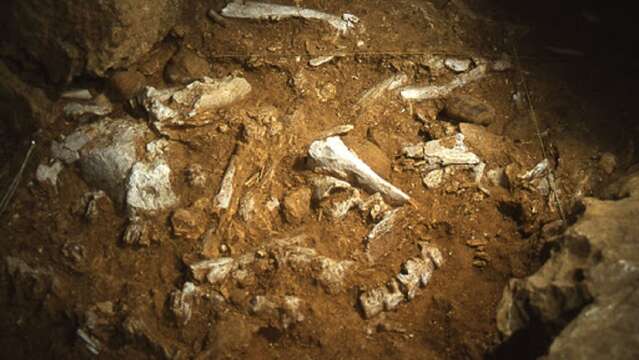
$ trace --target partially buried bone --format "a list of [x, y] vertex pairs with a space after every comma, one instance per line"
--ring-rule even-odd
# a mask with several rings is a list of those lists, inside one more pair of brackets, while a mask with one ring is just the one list
[[225, 210], [229, 208], [233, 193], [233, 184], [236, 168], [237, 156], [234, 154], [231, 158], [221, 183], [219, 192], [215, 198], [215, 205], [217, 208]]
[[399, 205], [404, 204], [410, 201], [410, 197], [399, 189], [382, 178], [377, 174], [342, 142], [341, 138], [337, 137], [329, 137], [312, 143], [309, 150], [309, 155], [315, 170], [333, 175], [344, 180], [353, 181], [373, 192], [380, 192], [387, 202]]
[[397, 89], [405, 84], [408, 80], [408, 76], [403, 73], [399, 73], [389, 78], [384, 80], [373, 87], [364, 92], [360, 97], [357, 103], [360, 106], [365, 107], [369, 105], [384, 94], [387, 91], [392, 91]]
[[365, 317], [369, 319], [377, 315], [383, 311], [389, 311], [393, 310], [403, 301], [411, 301], [417, 294], [419, 289], [428, 285], [432, 276], [434, 271], [443, 265], [444, 259], [439, 249], [432, 245], [425, 243], [421, 243], [421, 256], [412, 258], [406, 261], [402, 266], [400, 273], [398, 274], [386, 284], [369, 290], [362, 293], [359, 298]]
[[213, 121], [214, 117], [209, 116], [210, 112], [243, 99], [252, 91], [251, 85], [244, 78], [228, 76], [222, 79], [213, 79], [205, 77], [201, 80], [195, 81], [183, 88], [172, 88], [159, 90], [152, 87], [148, 87], [134, 99], [133, 105], [138, 104], [146, 110], [155, 127], [160, 131], [166, 126], [178, 127], [207, 125]]
[[477, 67], [472, 70], [458, 76], [446, 85], [433, 85], [422, 87], [410, 87], [404, 88], [401, 92], [401, 96], [406, 100], [414, 100], [418, 101], [441, 98], [445, 97], [451, 93], [456, 89], [474, 81], [481, 79], [486, 75], [488, 66], [484, 64]]
[[456, 167], [469, 168], [473, 170], [475, 175], [475, 182], [481, 186], [481, 181], [485, 167], [485, 165], [478, 156], [469, 150], [464, 143], [464, 135], [460, 133], [455, 136], [455, 145], [451, 148], [442, 145], [442, 140], [434, 140], [421, 144], [405, 146], [402, 151], [404, 156], [413, 159], [424, 159], [425, 161], [423, 168], [424, 173], [423, 178], [424, 185], [430, 188], [434, 188], [440, 185], [444, 178], [446, 167]]
[[341, 33], [347, 33], [360, 20], [352, 14], [345, 14], [341, 17], [310, 9], [301, 8], [293, 6], [289, 6], [248, 1], [235, 1], [228, 4], [221, 12], [222, 15], [229, 18], [234, 18], [264, 20], [274, 20], [276, 21], [287, 18], [300, 18], [325, 21]]

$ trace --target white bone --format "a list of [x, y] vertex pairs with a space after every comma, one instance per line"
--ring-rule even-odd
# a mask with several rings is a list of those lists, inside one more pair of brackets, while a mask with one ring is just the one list
[[382, 178], [377, 174], [353, 152], [349, 150], [339, 137], [329, 137], [312, 143], [309, 150], [309, 154], [314, 163], [316, 170], [328, 173], [342, 179], [349, 181], [354, 181], [363, 186], [372, 192], [380, 192], [387, 202], [400, 205], [410, 201], [410, 197], [399, 189]]

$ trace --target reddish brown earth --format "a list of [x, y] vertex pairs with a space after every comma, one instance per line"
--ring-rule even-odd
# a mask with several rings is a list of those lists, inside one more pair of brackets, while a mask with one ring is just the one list
[[[14, 199], [0, 221], [0, 253], [20, 259], [47, 274], [41, 282], [2, 273], [0, 292], [0, 346], [8, 358], [75, 358], [91, 356], [75, 332], [87, 322], [88, 311], [97, 316], [100, 330], [95, 335], [103, 344], [100, 358], [176, 358], [315, 359], [388, 358], [392, 359], [481, 358], [493, 352], [499, 344], [494, 313], [508, 278], [525, 276], [535, 271], [544, 260], [544, 239], [539, 233], [543, 225], [560, 218], [555, 203], [520, 183], [505, 187], [489, 186], [490, 196], [477, 189], [467, 172], [459, 171], [437, 189], [425, 189], [417, 172], [401, 155], [402, 145], [440, 137], [439, 127], [449, 121], [437, 101], [409, 104], [389, 93], [364, 109], [355, 104], [364, 91], [400, 71], [409, 75], [409, 84], [446, 83], [456, 75], [449, 70], [436, 71], [427, 64], [434, 55], [498, 59], [508, 56], [516, 67], [490, 75], [457, 91], [493, 106], [496, 116], [476, 139], [467, 136], [467, 144], [492, 168], [510, 166], [517, 175], [544, 159], [528, 103], [513, 101], [513, 94], [526, 95], [521, 76], [526, 79], [543, 138], [556, 171], [562, 207], [569, 214], [577, 192], [587, 193], [616, 176], [601, 170], [597, 162], [603, 152], [616, 153], [619, 168], [631, 162], [628, 148], [634, 129], [626, 132], [605, 125], [622, 111], [589, 90], [597, 79], [584, 79], [582, 84], [572, 81], [585, 70], [580, 60], [549, 54], [523, 36], [526, 29], [502, 20], [481, 1], [452, 1], [442, 8], [425, 1], [315, 1], [299, 2], [333, 14], [354, 13], [362, 19], [352, 35], [337, 36], [325, 24], [296, 20], [265, 22], [226, 19], [223, 27], [207, 18], [204, 4], [194, 5], [192, 23], [178, 29], [133, 69], [145, 75], [145, 84], [165, 88], [164, 66], [177, 48], [191, 49], [211, 66], [204, 73], [214, 78], [241, 73], [254, 88], [248, 98], [215, 113], [213, 124], [173, 132], [169, 147], [173, 189], [179, 196], [179, 207], [156, 216], [149, 247], [130, 247], [121, 242], [127, 216], [108, 199], [99, 200], [97, 219], [86, 222], [78, 205], [83, 194], [92, 189], [80, 178], [78, 169], [69, 165], [61, 174], [57, 188], [35, 181], [35, 168], [50, 157], [49, 142], [73, 131], [77, 124], [60, 113], [65, 100], [58, 100], [49, 125], [34, 135], [38, 145]], [[374, 223], [354, 209], [340, 221], [323, 216], [323, 204], [308, 203], [306, 194], [313, 174], [305, 165], [309, 145], [325, 131], [347, 123], [355, 127], [343, 140], [371, 167], [414, 199], [399, 223], [367, 252], [363, 239]], [[306, 268], [298, 271], [267, 258], [253, 264], [256, 276], [242, 283], [230, 279], [217, 286], [200, 284], [219, 297], [198, 300], [187, 325], [178, 324], [170, 310], [170, 294], [191, 279], [186, 265], [190, 259], [242, 255], [279, 239], [305, 234], [303, 244], [330, 258], [355, 261], [358, 265], [338, 291], [330, 291], [316, 282]], [[440, 249], [446, 261], [416, 298], [372, 319], [365, 319], [357, 299], [362, 291], [381, 285], [399, 272], [402, 262], [419, 254], [418, 242], [428, 241]], [[174, 212], [214, 198], [230, 158], [239, 142], [238, 171], [231, 209], [222, 213], [205, 204], [191, 225]], [[285, 328], [274, 316], [259, 317], [249, 311], [252, 297], [265, 294], [269, 296], [296, 296], [302, 299], [303, 320]], [[276, 197], [284, 207], [273, 212], [264, 210], [247, 223], [237, 212], [239, 200], [250, 190], [263, 202]], [[131, 111], [100, 79], [88, 83], [96, 94], [105, 89], [117, 107], [111, 118]], [[267, 129], [275, 129], [270, 118], [282, 126], [270, 135], [247, 138], [242, 129], [250, 123], [261, 123]], [[203, 187], [188, 182], [187, 169], [198, 163], [208, 177]], [[308, 67], [308, 59], [328, 53], [343, 55], [317, 68]], [[484, 240], [485, 264], [474, 263], [477, 251], [467, 243]], [[427, 131], [417, 114], [439, 114]], [[1, 153], [8, 165], [21, 161], [19, 151]], [[175, 224], [193, 228], [194, 236], [176, 236]], [[14, 170], [2, 174], [4, 184]], [[74, 256], [74, 245], [84, 249]], [[516, 47], [522, 58], [512, 56]]]

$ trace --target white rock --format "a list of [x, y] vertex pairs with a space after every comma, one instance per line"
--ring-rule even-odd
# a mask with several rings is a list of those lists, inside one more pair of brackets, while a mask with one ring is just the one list
[[236, 1], [229, 3], [220, 13], [225, 17], [234, 18], [264, 20], [274, 20], [276, 21], [287, 18], [300, 18], [325, 21], [340, 32], [345, 34], [360, 20], [352, 14], [345, 14], [341, 17], [314, 10], [297, 7], [264, 3], [260, 3], [251, 1]]
[[154, 160], [159, 158], [163, 158], [168, 151], [169, 143], [168, 139], [160, 138], [147, 143], [145, 147], [146, 151], [146, 155], [149, 160]]
[[170, 303], [171, 310], [173, 313], [179, 325], [186, 325], [192, 317], [192, 309], [195, 301], [198, 294], [199, 290], [192, 282], [186, 282], [183, 286], [182, 290], [176, 290], [171, 294]]
[[54, 187], [58, 186], [57, 185], [58, 177], [63, 168], [63, 164], [59, 161], [55, 161], [51, 166], [43, 164], [39, 165], [36, 171], [36, 179], [41, 183], [47, 183]]
[[79, 147], [79, 163], [83, 179], [93, 187], [103, 190], [119, 205], [124, 204], [127, 177], [134, 163], [140, 158], [137, 150], [139, 142], [148, 134], [148, 128], [143, 124], [136, 123], [131, 119], [127, 118], [119, 119], [106, 119], [81, 127], [73, 134], [65, 139], [63, 148], [73, 153]]
[[388, 203], [401, 205], [409, 201], [410, 197], [399, 189], [382, 178], [377, 174], [354, 153], [349, 150], [339, 137], [330, 137], [325, 139], [316, 141], [311, 144], [309, 151], [310, 157], [313, 161], [314, 168], [319, 171], [324, 172], [345, 180], [355, 182], [373, 192], [380, 192]]
[[361, 307], [364, 311], [365, 317], [369, 319], [381, 313], [384, 309], [384, 297], [385, 293], [383, 288], [376, 288], [369, 291], [362, 293], [359, 298]]
[[355, 264], [353, 261], [339, 261], [326, 257], [320, 256], [318, 260], [320, 271], [319, 269], [318, 279], [321, 284], [332, 291], [336, 291], [343, 286], [343, 282], [348, 270]]
[[162, 210], [174, 206], [177, 202], [177, 198], [172, 189], [170, 178], [171, 170], [167, 163], [162, 160], [157, 160], [152, 163], [137, 162], [132, 168], [127, 187], [127, 205], [130, 210], [138, 210], [151, 211]]
[[423, 184], [429, 189], [437, 188], [441, 185], [443, 181], [444, 171], [443, 169], [437, 169], [430, 171], [424, 175], [423, 174], [422, 180]]
[[235, 262], [233, 258], [226, 257], [222, 258], [210, 260], [205, 260], [194, 264], [190, 266], [191, 272], [195, 280], [202, 281], [206, 278], [209, 283], [216, 284], [224, 280], [233, 269], [235, 265]]
[[440, 250], [436, 247], [430, 244], [426, 243], [420, 243], [420, 245], [423, 259], [430, 259], [436, 267], [436, 268], [440, 268], [444, 263], [444, 259], [442, 254]]
[[275, 197], [271, 197], [271, 199], [266, 202], [265, 206], [268, 211], [273, 211], [279, 209], [280, 205], [280, 201], [276, 198]]

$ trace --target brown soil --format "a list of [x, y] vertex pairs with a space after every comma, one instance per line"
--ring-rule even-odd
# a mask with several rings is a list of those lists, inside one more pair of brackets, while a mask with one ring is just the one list
[[[620, 168], [633, 159], [625, 157], [633, 133], [607, 128], [606, 120], [624, 112], [610, 107], [607, 99], [589, 91], [596, 79], [574, 83], [575, 74], [582, 74], [586, 64], [553, 55], [509, 30], [520, 29], [488, 10], [492, 3], [451, 1], [441, 9], [431, 4], [447, 2], [354, 0], [348, 2], [305, 0], [302, 5], [337, 14], [348, 12], [361, 17], [360, 25], [353, 35], [338, 37], [322, 23], [291, 20], [270, 23], [227, 19], [225, 28], [205, 17], [208, 8], [199, 3], [193, 7], [193, 22], [165, 43], [193, 49], [211, 63], [211, 78], [240, 72], [254, 87], [248, 99], [218, 112], [212, 125], [177, 131], [169, 148], [173, 188], [180, 198], [180, 208], [187, 208], [200, 199], [214, 199], [230, 157], [239, 141], [237, 184], [245, 184], [254, 174], [272, 172], [272, 178], [237, 187], [229, 213], [206, 211], [197, 221], [205, 235], [194, 241], [174, 236], [170, 211], [156, 216], [150, 247], [126, 247], [121, 240], [127, 217], [109, 201], [99, 201], [98, 219], [87, 223], [78, 212], [80, 199], [90, 188], [72, 165], [62, 172], [57, 189], [36, 182], [34, 169], [49, 158], [50, 141], [73, 131], [77, 124], [63, 118], [60, 101], [50, 126], [35, 135], [39, 145], [14, 199], [0, 221], [0, 253], [24, 260], [30, 267], [50, 273], [56, 281], [30, 283], [1, 273], [0, 308], [0, 346], [8, 358], [79, 358], [89, 354], [76, 334], [90, 310], [102, 321], [103, 358], [230, 358], [263, 359], [287, 358], [348, 359], [396, 358], [400, 359], [481, 358], [494, 352], [499, 343], [494, 313], [508, 278], [529, 276], [543, 261], [544, 239], [538, 234], [542, 226], [560, 217], [553, 203], [533, 189], [514, 185], [510, 188], [490, 187], [490, 197], [479, 190], [465, 171], [457, 172], [439, 189], [425, 189], [418, 174], [401, 156], [402, 145], [431, 139], [415, 114], [432, 112], [440, 105], [431, 101], [410, 106], [396, 96], [386, 96], [364, 109], [355, 106], [360, 93], [401, 70], [409, 76], [411, 84], [446, 83], [455, 75], [448, 70], [437, 74], [425, 65], [430, 57], [441, 54], [499, 59], [518, 47], [523, 68], [544, 140], [551, 152], [565, 212], [569, 213], [577, 190], [587, 193], [612, 177], [597, 167], [598, 156], [605, 151], [616, 153]], [[369, 263], [363, 239], [374, 224], [355, 210], [339, 221], [321, 215], [321, 203], [289, 220], [284, 211], [260, 213], [247, 223], [236, 213], [241, 196], [253, 190], [262, 203], [274, 197], [282, 203], [290, 192], [309, 187], [313, 173], [304, 166], [309, 144], [326, 130], [345, 123], [356, 126], [343, 140], [377, 171], [414, 199], [399, 224], [368, 251], [375, 261]], [[200, 299], [188, 324], [179, 326], [170, 312], [170, 294], [190, 279], [186, 264], [190, 258], [219, 257], [221, 246], [237, 257], [278, 239], [305, 233], [304, 245], [329, 258], [354, 260], [358, 265], [340, 291], [328, 291], [306, 273], [265, 261], [254, 279], [240, 283], [230, 279], [219, 286], [200, 285], [220, 294], [222, 300]], [[487, 163], [489, 169], [513, 164], [519, 174], [544, 159], [529, 108], [513, 101], [513, 94], [526, 94], [517, 69], [492, 74], [457, 91], [481, 99], [495, 108], [497, 116], [487, 130], [502, 137], [470, 145]], [[365, 320], [358, 301], [361, 291], [381, 285], [398, 273], [403, 262], [418, 254], [421, 241], [429, 241], [441, 250], [446, 261], [415, 299], [373, 319]], [[248, 309], [254, 295], [296, 296], [303, 300], [304, 320], [285, 328], [274, 319], [255, 316]], [[246, 139], [243, 127], [264, 118], [265, 111], [284, 126], [278, 134]], [[194, 164], [201, 165], [208, 177], [204, 187], [190, 186], [186, 172]], [[466, 242], [484, 239], [487, 259], [485, 266], [474, 266], [475, 250]], [[317, 68], [308, 67], [308, 59], [327, 53], [345, 54]], [[148, 86], [165, 87], [162, 68], [146, 78]], [[95, 305], [112, 303], [114, 312], [95, 310]], [[144, 323], [144, 330], [129, 332], [133, 320]], [[123, 101], [111, 117], [129, 112]], [[75, 244], [83, 249], [78, 258], [68, 255]]]

